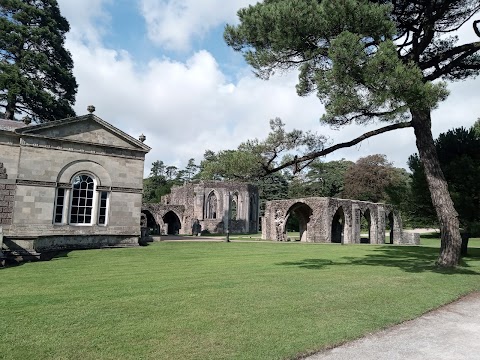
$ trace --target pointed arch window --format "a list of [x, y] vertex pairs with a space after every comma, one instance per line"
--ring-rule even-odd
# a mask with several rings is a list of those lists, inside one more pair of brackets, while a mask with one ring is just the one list
[[209, 219], [215, 219], [217, 218], [218, 204], [217, 198], [214, 192], [212, 191], [208, 196], [206, 206], [206, 218]]
[[233, 220], [237, 220], [238, 208], [238, 194], [236, 193], [234, 193], [231, 198], [230, 211], [230, 219]]

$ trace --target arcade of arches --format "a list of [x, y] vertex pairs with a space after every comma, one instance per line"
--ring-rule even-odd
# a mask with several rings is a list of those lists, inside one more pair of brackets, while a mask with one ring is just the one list
[[352, 200], [329, 198], [314, 197], [310, 198], [268, 201], [266, 205], [265, 215], [262, 221], [262, 238], [280, 241], [286, 241], [288, 238], [286, 234], [290, 218], [294, 216], [298, 222], [298, 228], [300, 235], [300, 241], [307, 242], [334, 243], [361, 243], [382, 244], [386, 243], [399, 244], [413, 243], [414, 238], [402, 235], [402, 228], [400, 216], [391, 205]]

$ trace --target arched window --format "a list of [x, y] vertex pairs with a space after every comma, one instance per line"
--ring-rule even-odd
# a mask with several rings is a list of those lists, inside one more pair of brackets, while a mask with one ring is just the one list
[[217, 217], [217, 198], [214, 192], [212, 191], [208, 196], [206, 206], [206, 218], [209, 219], [216, 219]]
[[66, 186], [69, 184], [60, 184], [63, 186], [57, 188], [54, 218], [54, 224], [64, 224], [79, 225], [106, 225], [107, 221], [109, 192], [103, 187], [97, 188], [97, 180], [93, 175], [85, 173], [81, 173], [74, 176], [69, 187]]
[[92, 222], [95, 182], [93, 178], [85, 173], [74, 177], [72, 183], [71, 207], [70, 210], [70, 224], [91, 224]]
[[230, 219], [233, 220], [237, 220], [238, 208], [238, 195], [239, 194], [235, 193], [231, 196], [230, 213]]

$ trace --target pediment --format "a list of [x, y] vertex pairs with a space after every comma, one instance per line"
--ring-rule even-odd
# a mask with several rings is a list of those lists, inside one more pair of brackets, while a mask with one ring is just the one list
[[136, 150], [141, 150], [148, 151], [150, 148], [134, 138], [94, 115], [90, 114], [85, 116], [78, 117], [41, 124], [18, 129], [17, 132], [25, 134], [48, 138], [70, 141], [80, 142], [98, 145]]

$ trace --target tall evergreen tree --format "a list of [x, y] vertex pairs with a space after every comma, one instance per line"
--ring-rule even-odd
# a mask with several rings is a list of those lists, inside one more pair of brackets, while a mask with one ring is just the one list
[[[475, 132], [475, 125], [468, 130], [464, 128], [457, 128], [441, 134], [435, 141], [436, 148], [441, 166], [449, 185], [449, 191], [459, 213], [460, 222], [465, 232], [476, 236], [480, 236], [480, 135]], [[431, 199], [425, 196], [425, 190], [427, 186], [423, 167], [417, 154], [409, 157], [409, 165], [412, 172], [412, 197], [414, 201], [413, 208], [421, 218], [431, 219], [434, 211]]]
[[[478, 75], [480, 68], [480, 41], [459, 45], [454, 33], [468, 22], [480, 9], [480, 0], [376, 0], [266, 0], [238, 11], [240, 25], [226, 27], [225, 39], [234, 49], [243, 52], [247, 61], [261, 78], [267, 79], [276, 70], [300, 69], [297, 91], [300, 96], [316, 92], [325, 105], [326, 113], [322, 118], [323, 122], [339, 127], [355, 122], [361, 124], [382, 120], [392, 124], [365, 134], [350, 142], [291, 160], [292, 165], [314, 158], [334, 149], [353, 145], [366, 138], [399, 128], [413, 127], [420, 158], [424, 167], [429, 189], [441, 229], [441, 250], [437, 263], [444, 267], [453, 267], [459, 263], [461, 242], [458, 215], [453, 205], [436, 153], [431, 131], [431, 112], [448, 94], [445, 83], [439, 80], [459, 80]], [[479, 22], [474, 22], [475, 33], [479, 34]], [[290, 165], [284, 162], [281, 167]]]
[[61, 14], [56, 0], [0, 0], [0, 110], [4, 109], [4, 114], [7, 119], [14, 119], [16, 114], [24, 113], [29, 115], [37, 122], [44, 122], [69, 117], [75, 115], [72, 107], [77, 89], [77, 84], [72, 73], [73, 63], [70, 52], [64, 48], [65, 35], [69, 30], [69, 25], [67, 21]]

